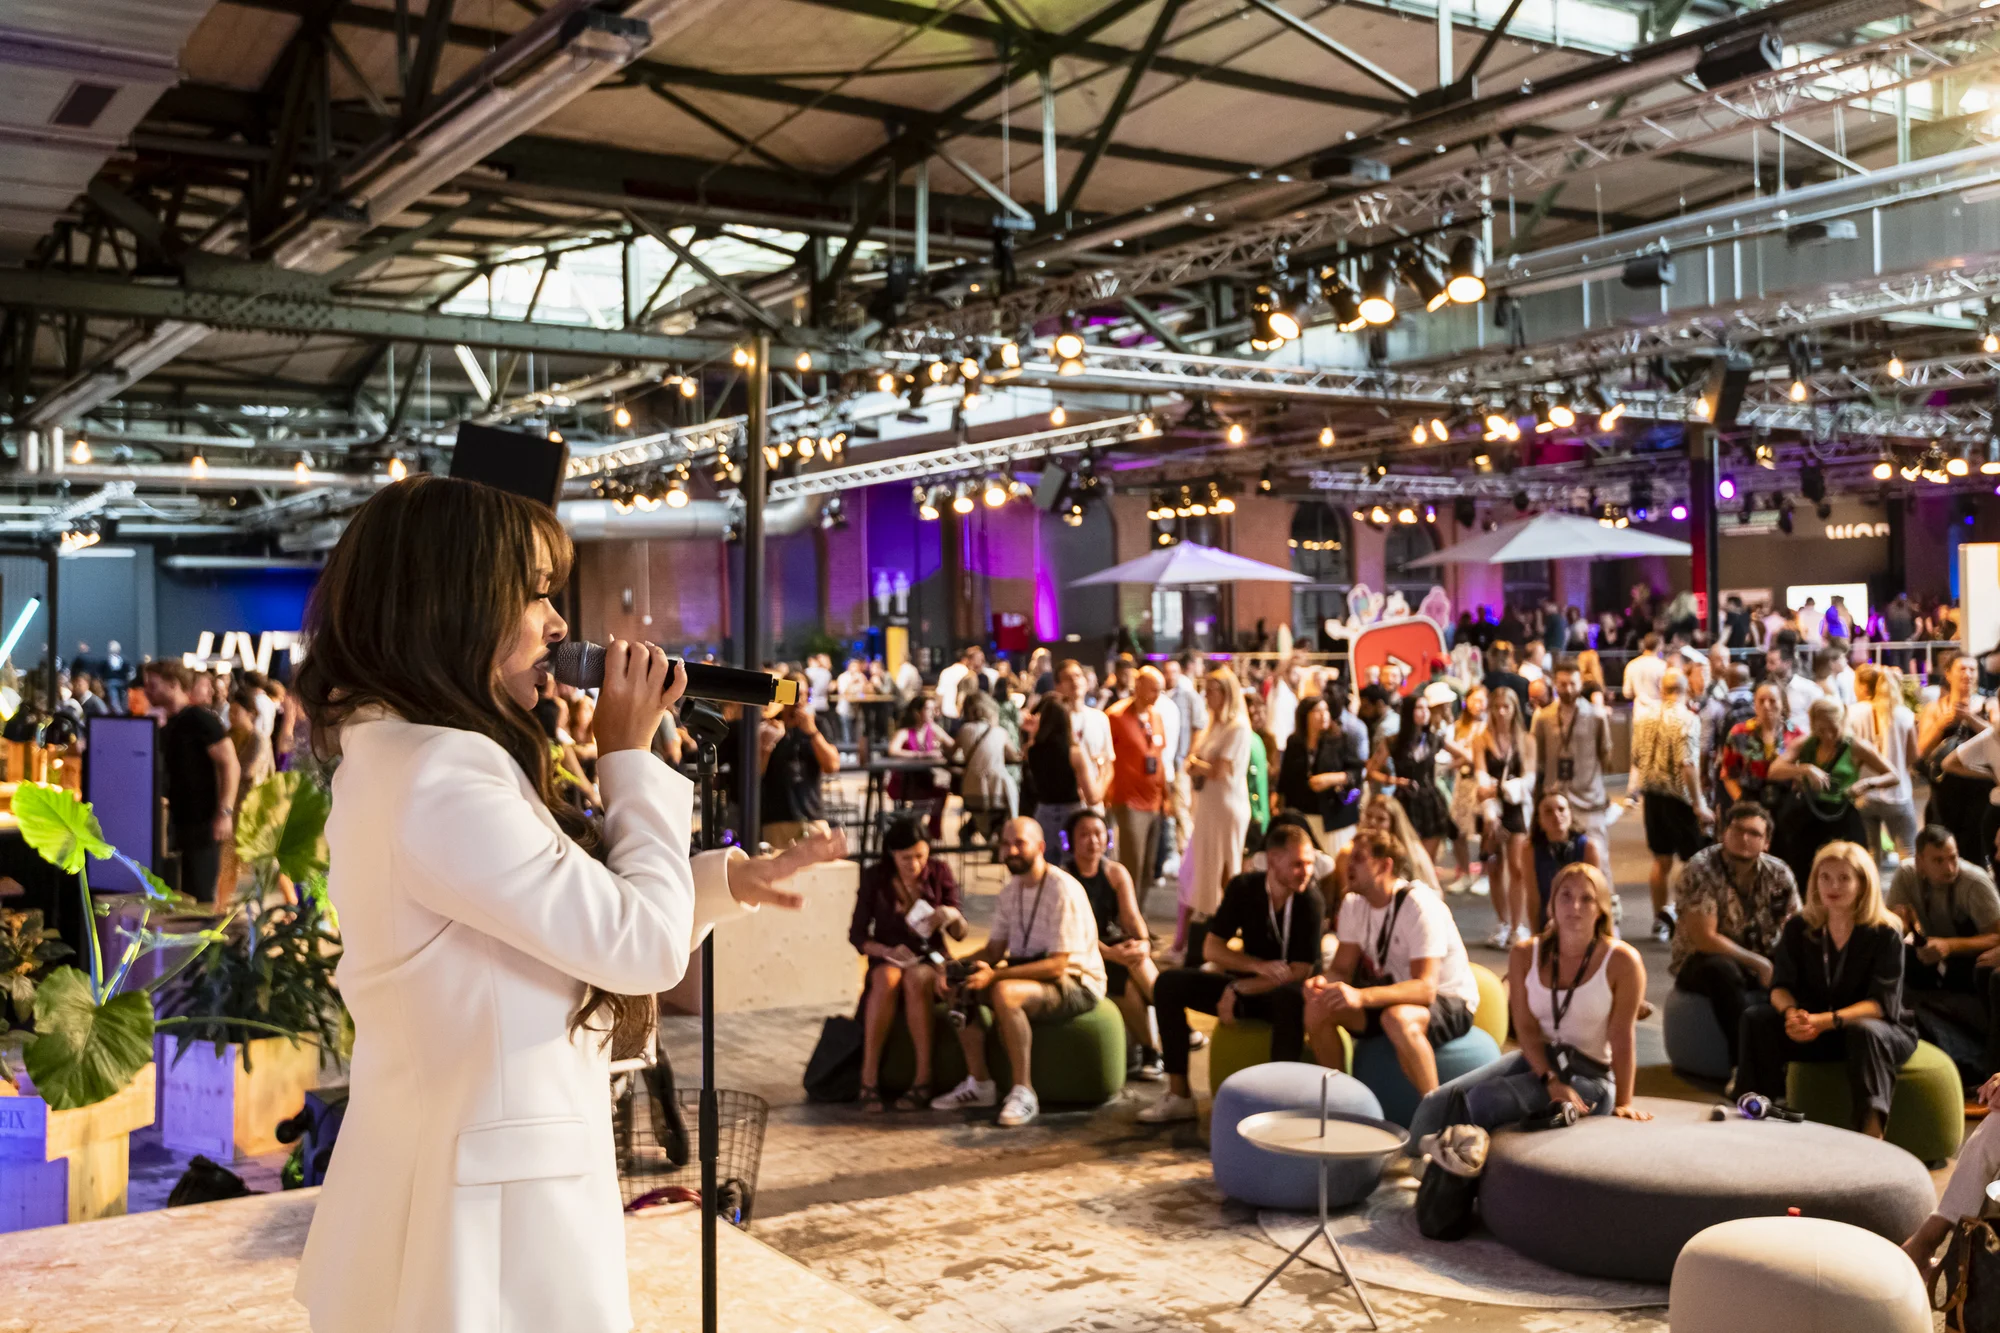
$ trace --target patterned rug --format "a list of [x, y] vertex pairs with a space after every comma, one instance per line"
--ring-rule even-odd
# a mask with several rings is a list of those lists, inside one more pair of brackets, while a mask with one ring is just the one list
[[[1667, 1304], [1667, 1287], [1564, 1273], [1521, 1255], [1481, 1229], [1454, 1243], [1424, 1238], [1416, 1225], [1414, 1181], [1393, 1181], [1376, 1190], [1363, 1207], [1332, 1216], [1331, 1225], [1354, 1272], [1365, 1285], [1483, 1304], [1569, 1310], [1626, 1310]], [[1316, 1227], [1316, 1217], [1265, 1209], [1257, 1218], [1267, 1240], [1288, 1253]], [[1338, 1271], [1329, 1248], [1323, 1242], [1309, 1247], [1300, 1259], [1332, 1272]]]

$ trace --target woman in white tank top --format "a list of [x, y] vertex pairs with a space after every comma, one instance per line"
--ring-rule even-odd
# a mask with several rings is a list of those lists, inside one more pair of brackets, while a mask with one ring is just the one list
[[1412, 1133], [1421, 1135], [1454, 1123], [1472, 1123], [1490, 1129], [1548, 1115], [1561, 1103], [1573, 1104], [1580, 1114], [1613, 1114], [1638, 1121], [1652, 1118], [1631, 1104], [1636, 1069], [1635, 1028], [1646, 985], [1644, 963], [1635, 949], [1612, 934], [1611, 890], [1600, 870], [1579, 861], [1558, 870], [1551, 887], [1547, 925], [1541, 933], [1511, 949], [1509, 971], [1510, 1012], [1519, 1050], [1428, 1093], [1412, 1121]]

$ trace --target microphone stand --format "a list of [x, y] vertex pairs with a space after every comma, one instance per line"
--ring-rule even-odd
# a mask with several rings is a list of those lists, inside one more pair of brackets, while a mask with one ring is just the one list
[[[698, 1151], [700, 1169], [702, 1328], [705, 1333], [716, 1333], [718, 1320], [717, 1253], [719, 1125], [714, 1016], [714, 939], [712, 929], [701, 944], [700, 1003], [702, 1080], [699, 1095], [698, 1122]], [[724, 800], [716, 779], [719, 765], [719, 746], [726, 737], [728, 725], [716, 707], [706, 701], [685, 700], [679, 721], [696, 740], [701, 823], [698, 850], [714, 850], [723, 846]]]

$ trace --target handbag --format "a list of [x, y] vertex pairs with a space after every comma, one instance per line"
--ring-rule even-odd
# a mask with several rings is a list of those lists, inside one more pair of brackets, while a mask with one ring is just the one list
[[[1491, 1139], [1485, 1129], [1456, 1122], [1433, 1136], [1426, 1136], [1422, 1143], [1427, 1162], [1419, 1186], [1415, 1203], [1416, 1220], [1421, 1234], [1432, 1240], [1458, 1240], [1468, 1234], [1474, 1225], [1479, 1184]], [[1453, 1094], [1453, 1115], [1462, 1113], [1462, 1095]]]
[[825, 1019], [821, 1036], [810, 1057], [804, 1075], [803, 1086], [810, 1102], [853, 1102], [859, 1097], [863, 1039], [863, 1025], [854, 1017], [838, 1015]]
[[2000, 1327], [2000, 1233], [1996, 1233], [1992, 1219], [1961, 1219], [1950, 1238], [1942, 1265], [1945, 1282], [1945, 1301], [1942, 1307], [1947, 1333], [1985, 1333]]

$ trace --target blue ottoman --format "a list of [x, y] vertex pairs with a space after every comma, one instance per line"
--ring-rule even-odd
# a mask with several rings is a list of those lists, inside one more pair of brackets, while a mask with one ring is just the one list
[[1674, 988], [1669, 990], [1662, 1006], [1663, 1038], [1670, 1066], [1681, 1075], [1716, 1083], [1727, 1083], [1732, 1073], [1728, 1043], [1710, 1001], [1706, 997]]
[[[1351, 1067], [1354, 1075], [1373, 1092], [1382, 1107], [1381, 1116], [1407, 1129], [1421, 1099], [1404, 1074], [1389, 1039], [1378, 1036], [1356, 1041]], [[1479, 1068], [1499, 1058], [1500, 1051], [1492, 1036], [1476, 1026], [1464, 1035], [1438, 1048], [1435, 1053], [1440, 1082], [1445, 1082]]]
[[[1273, 1062], [1249, 1066], [1229, 1076], [1214, 1096], [1210, 1133], [1212, 1169], [1217, 1186], [1230, 1198], [1255, 1206], [1301, 1211], [1318, 1209], [1318, 1177], [1313, 1162], [1256, 1147], [1237, 1136], [1236, 1125], [1251, 1115], [1274, 1110], [1318, 1110], [1324, 1081], [1329, 1110], [1375, 1118], [1383, 1116], [1376, 1095], [1352, 1076], [1299, 1062]], [[1328, 1207], [1342, 1207], [1368, 1197], [1380, 1177], [1372, 1162], [1338, 1162], [1328, 1169]]]

